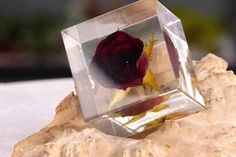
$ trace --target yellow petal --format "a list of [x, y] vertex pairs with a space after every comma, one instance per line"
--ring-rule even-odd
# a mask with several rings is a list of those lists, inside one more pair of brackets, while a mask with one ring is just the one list
[[119, 113], [114, 113], [116, 114], [112, 114], [111, 117], [115, 119], [116, 118], [122, 117], [123, 116]]
[[159, 86], [158, 86], [154, 76], [150, 70], [147, 70], [145, 75], [143, 79], [143, 85], [145, 85], [151, 87], [153, 89], [158, 91], [159, 90]]
[[166, 104], [158, 104], [150, 111], [153, 112], [158, 112], [168, 107], [168, 105]]
[[166, 119], [165, 118], [164, 116], [163, 118], [157, 119], [153, 121], [148, 123], [145, 128], [145, 130], [146, 130], [159, 127], [163, 125]]
[[146, 112], [142, 112], [144, 113], [141, 113], [137, 115], [133, 116], [133, 118], [131, 120], [124, 124], [125, 125], [127, 125], [136, 121], [142, 118], [146, 115]]
[[144, 44], [144, 51], [148, 57], [150, 57], [153, 51], [153, 49], [155, 41], [154, 35], [152, 35], [152, 36], [149, 40], [149, 42]]
[[176, 112], [178, 113], [174, 113], [167, 115], [166, 119], [169, 120], [174, 120], [179, 119], [187, 115], [187, 113], [183, 112]]
[[131, 89], [130, 87], [125, 90], [123, 90], [115, 89], [115, 90], [112, 97], [111, 101], [110, 101], [108, 110], [112, 110], [111, 109], [114, 105], [122, 100], [127, 96]]
[[162, 101], [167, 101], [170, 97], [172, 95], [168, 94], [165, 94], [163, 97], [164, 100]]

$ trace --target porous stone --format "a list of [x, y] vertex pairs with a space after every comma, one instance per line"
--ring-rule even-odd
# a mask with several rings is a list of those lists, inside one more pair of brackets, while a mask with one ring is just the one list
[[83, 122], [80, 110], [78, 106], [79, 101], [75, 95], [71, 94], [63, 100], [56, 110], [56, 115], [54, 121], [40, 131], [21, 141], [15, 146], [12, 157], [79, 157], [157, 157], [232, 157], [236, 157], [236, 99], [235, 95], [236, 91], [236, 77], [233, 72], [227, 70], [227, 63], [222, 59], [212, 54], [211, 53], [196, 63], [195, 68], [199, 82], [199, 88], [206, 102], [207, 109], [198, 113], [173, 121], [168, 121], [160, 128], [143, 139], [137, 140], [138, 139], [123, 138], [106, 135], [92, 128], [88, 128]]

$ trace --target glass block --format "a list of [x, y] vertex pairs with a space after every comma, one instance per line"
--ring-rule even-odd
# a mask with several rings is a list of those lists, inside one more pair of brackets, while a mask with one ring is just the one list
[[96, 128], [108, 134], [127, 137], [153, 129], [162, 125], [165, 120], [173, 120], [204, 109], [204, 101], [197, 88], [197, 83], [188, 46], [180, 19], [172, 13], [159, 2], [155, 0], [142, 0], [73, 26], [62, 31], [62, 35], [70, 66], [75, 84], [77, 94], [80, 100], [80, 104], [85, 121], [89, 123]]

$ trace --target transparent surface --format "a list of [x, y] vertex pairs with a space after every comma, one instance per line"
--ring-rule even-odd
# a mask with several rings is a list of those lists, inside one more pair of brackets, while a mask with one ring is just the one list
[[[79, 97], [84, 117], [86, 121], [91, 123], [97, 128], [109, 134], [121, 136], [130, 136], [161, 125], [167, 119], [175, 119], [198, 111], [203, 109], [203, 100], [197, 89], [197, 83], [189, 53], [188, 46], [180, 20], [157, 1], [155, 0], [142, 0], [98, 17], [71, 27], [62, 31], [63, 38], [73, 76], [77, 93]], [[129, 40], [120, 39], [122, 35], [114, 36], [116, 31], [125, 33], [122, 34]], [[143, 44], [142, 52], [138, 53], [138, 47]], [[145, 74], [141, 75], [141, 71], [145, 66]], [[148, 61], [143, 63], [144, 57]], [[138, 57], [138, 60], [133, 59]], [[94, 70], [93, 65], [96, 65]], [[127, 52], [129, 50], [134, 52]]]

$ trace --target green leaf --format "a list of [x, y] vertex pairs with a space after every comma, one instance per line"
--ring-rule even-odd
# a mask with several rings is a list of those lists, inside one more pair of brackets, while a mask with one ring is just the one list
[[111, 117], [115, 119], [116, 118], [122, 117], [123, 116], [119, 113], [115, 113], [114, 115], [113, 113]]
[[168, 105], [166, 104], [159, 104], [155, 106], [151, 111], [152, 112], [158, 112], [168, 107]]
[[152, 54], [155, 41], [154, 35], [153, 34], [147, 43], [145, 41], [144, 46], [144, 51], [147, 56], [150, 57]]
[[183, 112], [176, 112], [178, 113], [174, 113], [167, 115], [166, 119], [169, 120], [174, 120], [179, 119], [186, 116], [187, 115], [189, 115], [187, 113]]
[[108, 110], [112, 110], [110, 109], [117, 103], [123, 100], [129, 93], [131, 89], [130, 87], [125, 90], [115, 89], [114, 93], [113, 94], [112, 98], [109, 104]]
[[145, 131], [150, 129], [159, 127], [163, 125], [166, 119], [166, 117], [162, 117], [162, 118], [154, 120], [154, 121], [148, 123], [145, 128]]
[[150, 70], [147, 70], [145, 75], [143, 79], [143, 85], [145, 85], [151, 87], [153, 89], [158, 91], [160, 88], [158, 85], [154, 76]]
[[127, 123], [123, 124], [124, 126], [132, 123], [137, 121], [142, 118], [145, 117], [146, 113], [147, 112], [142, 112], [144, 113], [141, 113], [137, 115], [133, 116], [133, 118], [129, 121]]

